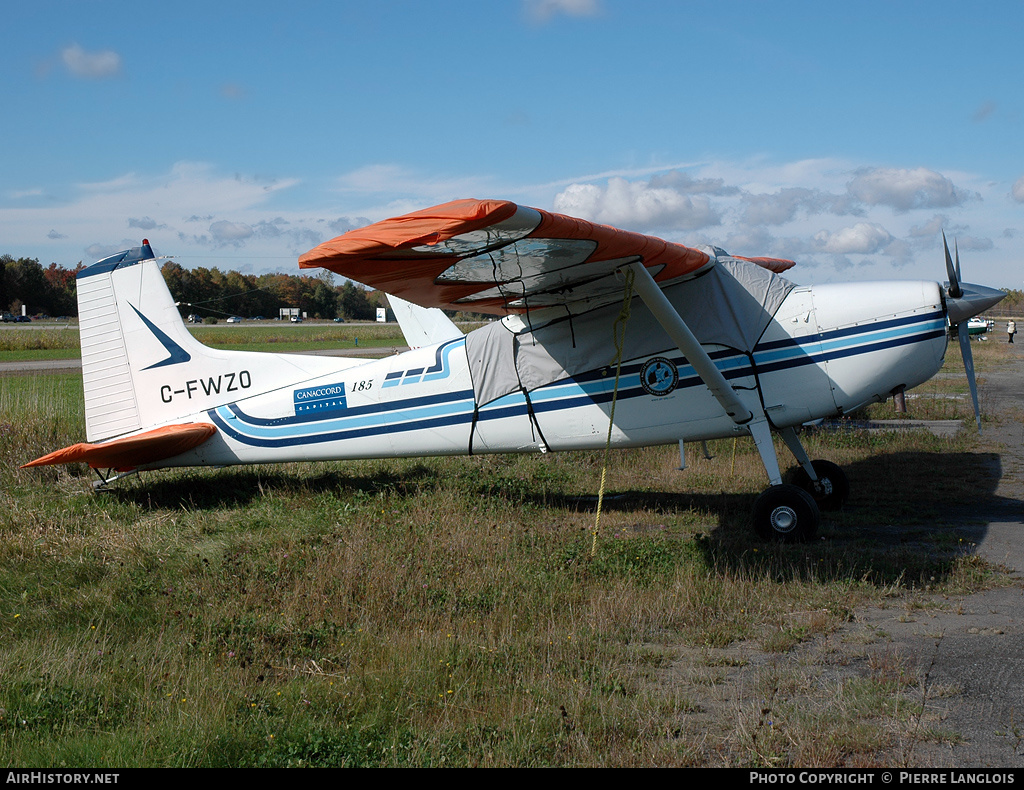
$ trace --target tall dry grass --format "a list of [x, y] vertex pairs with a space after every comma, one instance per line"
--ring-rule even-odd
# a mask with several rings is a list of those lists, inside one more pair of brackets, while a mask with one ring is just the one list
[[804, 651], [840, 630], [858, 606], [912, 598], [928, 589], [973, 589], [994, 579], [949, 528], [966, 492], [991, 491], [990, 466], [969, 433], [950, 441], [915, 432], [884, 436], [861, 431], [806, 434], [811, 453], [845, 465], [855, 492], [847, 510], [825, 518], [819, 542], [798, 547], [757, 543], [748, 525], [750, 506], [765, 480], [750, 440], [710, 442], [711, 460], [692, 452], [683, 474], [674, 447], [613, 453], [601, 530], [591, 551], [601, 453], [396, 460], [151, 473], [95, 495], [85, 469], [18, 470], [27, 459], [81, 439], [81, 381], [72, 376], [0, 377], [0, 752], [18, 766], [799, 765], [869, 762], [881, 749], [911, 735], [918, 711], [914, 670], [890, 667], [861, 679], [828, 682]]

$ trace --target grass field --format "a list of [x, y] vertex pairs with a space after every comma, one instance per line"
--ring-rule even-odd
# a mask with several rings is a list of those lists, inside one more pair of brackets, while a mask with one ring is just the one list
[[[330, 349], [379, 348], [383, 351], [407, 346], [398, 324], [354, 323], [304, 323], [300, 325], [270, 321], [230, 325], [221, 323], [213, 327], [197, 325], [188, 327], [193, 336], [204, 344], [223, 349], [255, 351], [302, 352]], [[18, 328], [0, 332], [0, 359], [10, 361], [76, 358], [80, 356], [79, 332], [76, 326]], [[478, 327], [481, 323], [468, 323], [460, 326], [466, 332]]]
[[[691, 448], [688, 471], [678, 473], [675, 447], [613, 452], [601, 531], [594, 537], [594, 502], [601, 471], [600, 453], [399, 460], [146, 473], [96, 495], [85, 467], [20, 470], [18, 464], [84, 438], [79, 375], [0, 376], [0, 753], [7, 765], [28, 767], [235, 766], [761, 766], [867, 764], [888, 743], [949, 737], [920, 725], [922, 689], [914, 668], [883, 659], [861, 680], [818, 688], [796, 654], [801, 644], [838, 629], [860, 605], [918, 607], [925, 591], [961, 592], [1000, 582], [998, 574], [976, 559], [948, 527], [963, 503], [992, 492], [988, 459], [969, 430], [948, 441], [921, 431], [879, 435], [854, 429], [805, 433], [808, 450], [845, 466], [853, 489], [845, 511], [825, 515], [818, 542], [796, 547], [759, 543], [748, 526], [750, 507], [766, 480], [750, 439], [712, 441], [710, 461]], [[716, 708], [707, 699], [728, 668], [762, 654], [795, 657], [757, 676], [746, 706]], [[969, 417], [959, 380], [941, 378], [908, 403], [913, 417], [955, 404], [957, 418]], [[1000, 348], [995, 344], [975, 351], [979, 370], [1000, 364]]]

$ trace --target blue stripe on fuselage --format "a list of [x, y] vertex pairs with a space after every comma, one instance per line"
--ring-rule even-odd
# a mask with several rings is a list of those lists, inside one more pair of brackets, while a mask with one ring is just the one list
[[[394, 434], [473, 422], [474, 394], [470, 389], [456, 392], [402, 399], [347, 409], [344, 415], [331, 418], [315, 414], [268, 419], [246, 415], [236, 403], [207, 412], [221, 431], [240, 442], [254, 446], [279, 447], [321, 443], [381, 434]], [[755, 347], [753, 365], [748, 354], [722, 349], [709, 354], [728, 380], [760, 373], [774, 372], [931, 340], [945, 334], [944, 314], [935, 312], [834, 330], [804, 338], [773, 341]], [[534, 412], [550, 412], [610, 402], [615, 388], [614, 368], [607, 366], [534, 389], [529, 396]], [[517, 391], [480, 408], [476, 420], [485, 421], [527, 415], [526, 398]], [[617, 398], [621, 400], [650, 396], [639, 384], [640, 363], [622, 365]], [[683, 356], [670, 357], [679, 369], [679, 390], [704, 384]], [[446, 376], [448, 347], [444, 355], [439, 348], [435, 364], [425, 372]]]

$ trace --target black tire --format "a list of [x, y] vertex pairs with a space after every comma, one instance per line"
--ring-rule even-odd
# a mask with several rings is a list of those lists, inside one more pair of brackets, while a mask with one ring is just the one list
[[813, 498], [803, 489], [795, 485], [783, 484], [773, 486], [762, 493], [755, 502], [753, 513], [753, 525], [758, 536], [765, 540], [790, 543], [808, 542], [816, 534], [820, 518], [819, 509]]
[[812, 460], [812, 465], [819, 479], [817, 485], [812, 481], [807, 473], [802, 467], [798, 467], [791, 476], [790, 482], [808, 492], [816, 502], [820, 510], [827, 511], [835, 511], [841, 509], [849, 495], [850, 488], [848, 479], [841, 467], [827, 460]]

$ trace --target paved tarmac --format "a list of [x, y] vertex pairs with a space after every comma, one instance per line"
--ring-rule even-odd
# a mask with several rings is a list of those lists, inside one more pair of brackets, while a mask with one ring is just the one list
[[[27, 372], [72, 372], [81, 371], [81, 361], [79, 357], [70, 359], [19, 361], [0, 361], [0, 375]], [[409, 346], [398, 346], [394, 347], [378, 347], [322, 350], [295, 352], [283, 351], [277, 353], [292, 353], [319, 356], [374, 358], [380, 358], [409, 350]]]
[[[960, 531], [964, 541], [975, 544], [977, 556], [1012, 572], [1013, 585], [972, 595], [937, 597], [932, 608], [909, 611], [900, 607], [859, 612], [846, 631], [847, 639], [863, 628], [888, 635], [888, 648], [910, 656], [923, 680], [922, 696], [926, 712], [920, 727], [934, 729], [955, 740], [920, 738], [895, 755], [895, 761], [912, 767], [961, 768], [1024, 768], [1024, 418], [1024, 344], [1014, 344], [1014, 361], [1008, 368], [984, 374], [981, 388], [983, 412], [998, 416], [996, 423], [986, 423], [982, 441], [986, 451], [999, 454], [1000, 475], [994, 496], [982, 507], [965, 510], [965, 522]], [[832, 638], [837, 645], [844, 637], [842, 633]]]

